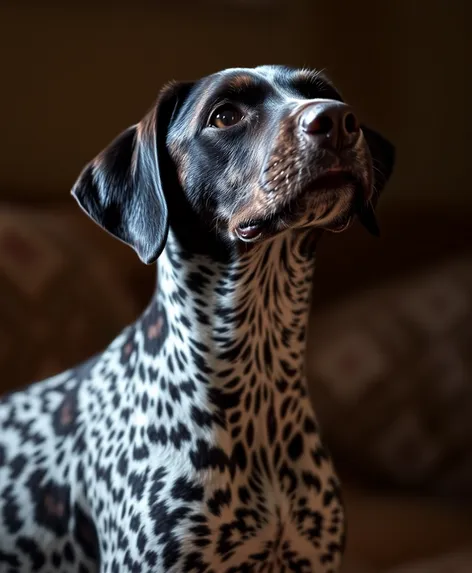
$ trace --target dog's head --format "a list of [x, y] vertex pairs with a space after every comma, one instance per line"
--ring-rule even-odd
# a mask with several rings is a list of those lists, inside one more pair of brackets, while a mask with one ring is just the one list
[[83, 209], [103, 228], [134, 248], [146, 264], [155, 261], [164, 247], [169, 225], [185, 233], [204, 234], [219, 242], [257, 243], [292, 228], [313, 227], [337, 231], [345, 229], [356, 215], [372, 233], [378, 232], [373, 211], [378, 196], [391, 174], [394, 162], [394, 148], [386, 139], [360, 123], [355, 113], [343, 100], [332, 84], [321, 73], [276, 66], [265, 66], [252, 69], [230, 69], [207, 77], [197, 82], [171, 84], [162, 91], [154, 107], [141, 122], [122, 133], [83, 170], [72, 192]]

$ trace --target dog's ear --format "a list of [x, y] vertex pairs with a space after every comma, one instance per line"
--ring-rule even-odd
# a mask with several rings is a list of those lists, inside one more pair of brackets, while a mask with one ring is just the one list
[[370, 151], [373, 163], [374, 173], [374, 187], [377, 197], [383, 189], [390, 178], [395, 164], [395, 148], [393, 144], [380, 134], [367, 126], [362, 125], [361, 128]]
[[375, 214], [375, 208], [380, 194], [390, 178], [395, 164], [395, 148], [393, 144], [380, 134], [367, 126], [362, 125], [361, 128], [371, 154], [373, 166], [373, 183], [374, 193], [369, 203], [364, 203], [357, 208], [357, 215], [360, 222], [369, 232], [375, 236], [379, 236], [380, 233]]
[[167, 132], [175, 110], [190, 88], [190, 84], [171, 84], [162, 91], [155, 105], [140, 123], [125, 130], [89, 164], [84, 168], [72, 189], [72, 194], [84, 211], [102, 228], [134, 249], [142, 261], [148, 264], [153, 263], [158, 258], [164, 247], [167, 236], [169, 224], [163, 177], [163, 170], [168, 168], [169, 159], [166, 143]]

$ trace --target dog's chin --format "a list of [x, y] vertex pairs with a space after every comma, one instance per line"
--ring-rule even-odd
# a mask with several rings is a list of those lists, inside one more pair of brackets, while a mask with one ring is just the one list
[[260, 242], [292, 229], [301, 229], [316, 228], [339, 233], [349, 228], [354, 218], [354, 208], [357, 195], [364, 192], [361, 184], [352, 177], [341, 176], [327, 180], [321, 179], [305, 189], [293, 200], [283, 205], [272, 214], [266, 217], [252, 220], [238, 226], [234, 231], [237, 238], [246, 243], [253, 243]]

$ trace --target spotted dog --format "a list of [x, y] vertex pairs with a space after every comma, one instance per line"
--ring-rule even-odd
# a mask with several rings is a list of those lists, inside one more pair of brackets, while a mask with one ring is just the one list
[[345, 540], [344, 517], [339, 484], [308, 398], [304, 371], [307, 323], [316, 243], [323, 230], [342, 231], [356, 218], [375, 234], [374, 204], [392, 171], [394, 147], [376, 132], [362, 125], [331, 82], [319, 72], [264, 65], [253, 69], [229, 69], [194, 82], [168, 84], [144, 119], [121, 134], [84, 169], [71, 192], [84, 211], [100, 226], [133, 248], [144, 263], [158, 262], [158, 289], [141, 317], [121, 333], [106, 350], [77, 367], [5, 397], [0, 404], [0, 572], [5, 573], [47, 572], [100, 573], [231, 573], [268, 572], [331, 573], [338, 570]]

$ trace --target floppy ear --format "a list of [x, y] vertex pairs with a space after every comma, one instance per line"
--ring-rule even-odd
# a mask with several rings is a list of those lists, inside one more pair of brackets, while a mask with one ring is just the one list
[[383, 189], [390, 178], [395, 164], [395, 148], [393, 144], [377, 132], [363, 125], [361, 127], [365, 139], [369, 148], [372, 158], [374, 170], [374, 187], [377, 197]]
[[155, 105], [140, 123], [125, 130], [89, 164], [84, 168], [72, 189], [72, 194], [84, 211], [100, 226], [108, 232], [134, 249], [142, 261], [148, 264], [153, 263], [158, 258], [164, 247], [168, 231], [168, 211], [162, 177], [163, 169], [168, 168], [169, 158], [166, 146], [167, 131], [180, 94], [188, 84], [172, 84], [162, 91]]
[[373, 166], [373, 181], [374, 193], [369, 203], [365, 204], [359, 205], [357, 209], [357, 214], [360, 222], [369, 232], [375, 236], [379, 236], [380, 233], [374, 210], [380, 194], [383, 190], [393, 171], [395, 160], [395, 148], [393, 144], [377, 132], [362, 124], [361, 128], [371, 154]]

